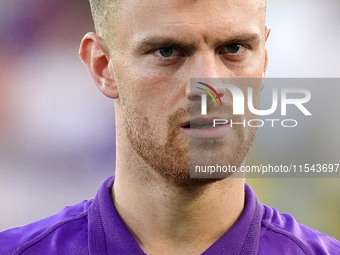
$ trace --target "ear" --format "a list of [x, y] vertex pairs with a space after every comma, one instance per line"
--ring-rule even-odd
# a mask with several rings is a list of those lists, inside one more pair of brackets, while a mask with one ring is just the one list
[[105, 95], [110, 98], [117, 99], [119, 96], [117, 88], [113, 71], [110, 67], [110, 53], [108, 48], [105, 44], [103, 40], [94, 33], [87, 33], [82, 40], [79, 51], [80, 58], [81, 58], [88, 68], [93, 79], [95, 83], [101, 92]]

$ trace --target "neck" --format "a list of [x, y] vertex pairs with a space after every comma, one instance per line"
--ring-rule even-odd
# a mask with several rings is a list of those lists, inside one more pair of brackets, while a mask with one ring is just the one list
[[[232, 178], [196, 187], [181, 187], [169, 182], [152, 170], [134, 151], [130, 146], [117, 140], [117, 159], [115, 183], [112, 192], [114, 203], [120, 215], [143, 250], [148, 254], [201, 254], [224, 234], [235, 222], [242, 212], [244, 204], [244, 178]], [[125, 135], [117, 133], [117, 138]]]

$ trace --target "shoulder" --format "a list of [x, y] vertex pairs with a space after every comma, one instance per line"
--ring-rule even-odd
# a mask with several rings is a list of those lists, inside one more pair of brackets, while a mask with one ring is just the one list
[[266, 251], [275, 249], [284, 253], [282, 254], [307, 254], [309, 255], [340, 254], [340, 242], [337, 240], [325, 234], [321, 233], [316, 230], [299, 223], [289, 214], [280, 214], [276, 209], [264, 206], [264, 212], [261, 224], [260, 250], [260, 254], [266, 254]]
[[51, 254], [55, 254], [54, 251], [58, 248], [59, 252], [63, 250], [66, 252], [61, 254], [70, 254], [71, 249], [76, 252], [73, 254], [87, 254], [87, 236], [88, 214], [88, 209], [92, 202], [93, 201], [84, 201], [73, 206], [66, 207], [57, 214], [22, 227], [10, 229], [0, 233], [0, 254], [4, 255], [25, 254], [46, 254], [46, 250]]

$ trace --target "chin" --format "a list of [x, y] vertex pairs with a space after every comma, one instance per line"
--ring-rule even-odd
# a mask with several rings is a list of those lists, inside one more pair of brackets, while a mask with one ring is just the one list
[[172, 184], [179, 187], [200, 187], [215, 183], [230, 177], [233, 173], [227, 174], [223, 174], [223, 176], [213, 176], [209, 175], [210, 178], [206, 178], [202, 177], [198, 178], [195, 178], [190, 175], [190, 173], [176, 173], [162, 177], [166, 179], [166, 181], [167, 181]]

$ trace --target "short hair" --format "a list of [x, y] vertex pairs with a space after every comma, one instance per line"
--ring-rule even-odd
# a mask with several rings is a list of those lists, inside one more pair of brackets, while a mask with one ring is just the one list
[[89, 0], [91, 10], [92, 18], [93, 20], [96, 33], [104, 40], [108, 40], [108, 28], [107, 24], [111, 22], [113, 22], [111, 18], [113, 13], [115, 12], [117, 3], [118, 0]]
[[[92, 17], [94, 24], [96, 32], [100, 37], [109, 43], [109, 37], [108, 28], [107, 24], [111, 23], [112, 24], [115, 22], [112, 18], [118, 8], [118, 2], [121, 0], [89, 0], [91, 11]], [[264, 5], [263, 8], [264, 8], [264, 12], [266, 12], [267, 1], [266, 0], [262, 0]]]

